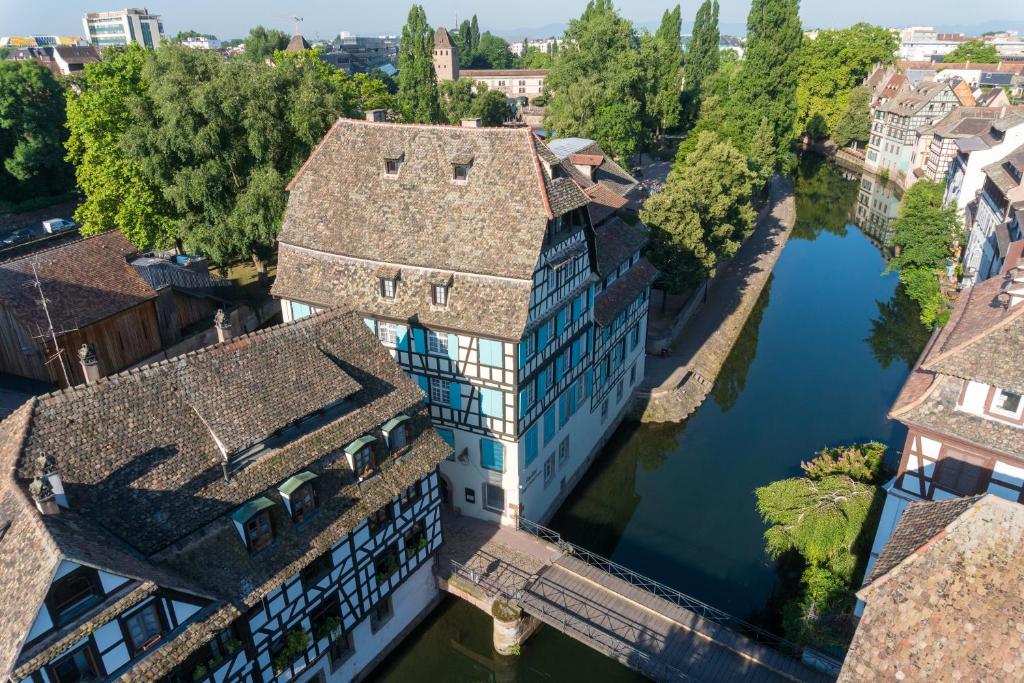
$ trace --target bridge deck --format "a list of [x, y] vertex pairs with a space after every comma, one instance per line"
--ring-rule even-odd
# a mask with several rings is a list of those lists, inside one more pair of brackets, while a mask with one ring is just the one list
[[445, 520], [446, 539], [442, 547], [441, 568], [453, 561], [470, 570], [481, 588], [507, 600], [511, 595], [525, 613], [654, 680], [734, 681], [739, 680], [769, 683], [801, 682], [824, 683], [835, 679], [803, 665], [800, 661], [750, 639], [678, 605], [582, 561], [525, 532], [465, 518]]

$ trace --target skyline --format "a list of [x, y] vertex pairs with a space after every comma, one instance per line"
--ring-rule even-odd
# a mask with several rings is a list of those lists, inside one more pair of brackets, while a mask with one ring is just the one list
[[[162, 16], [166, 34], [170, 36], [189, 29], [216, 35], [220, 39], [241, 38], [256, 24], [291, 32], [290, 13], [304, 17], [299, 30], [309, 38], [331, 38], [343, 30], [362, 35], [399, 34], [411, 3], [388, 0], [371, 8], [346, 6], [321, 0], [294, 0], [285, 7], [269, 0], [240, 1], [230, 0], [213, 5], [199, 0], [168, 1], [137, 3]], [[898, 3], [868, 0], [838, 9], [828, 0], [806, 0], [801, 3], [801, 16], [805, 28], [843, 27], [861, 21], [895, 27], [925, 25], [953, 28], [1000, 25], [1024, 30], [1024, 11], [1015, 0], [993, 0], [983, 9], [974, 7], [969, 19], [964, 19], [963, 4], [952, 0], [914, 0]], [[455, 21], [477, 14], [482, 29], [502, 35], [549, 29], [528, 37], [543, 37], [582, 12], [587, 0], [572, 0], [554, 5], [537, 0], [523, 0], [514, 6], [502, 4], [488, 7], [460, 0], [435, 0], [423, 2], [431, 25], [453, 26]], [[0, 24], [5, 35], [53, 34], [82, 35], [81, 16], [87, 11], [107, 11], [120, 8], [91, 0], [38, 0], [30, 5], [19, 0], [0, 0]], [[621, 13], [639, 25], [657, 24], [663, 11], [676, 3], [663, 1], [636, 0], [616, 4]], [[721, 0], [720, 22], [724, 25], [745, 25], [749, 0]], [[684, 23], [691, 22], [699, 2], [682, 3]]]

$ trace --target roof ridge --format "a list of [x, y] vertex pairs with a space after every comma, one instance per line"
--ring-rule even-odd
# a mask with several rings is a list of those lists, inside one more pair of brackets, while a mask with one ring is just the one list
[[548, 196], [544, 172], [542, 168], [537, 148], [538, 139], [530, 129], [523, 129], [528, 131], [527, 142], [538, 178], [538, 182], [543, 205], [549, 220], [553, 220], [554, 216]]
[[[928, 359], [926, 363], [922, 363], [922, 368], [928, 369], [935, 364], [953, 355], [982, 340], [990, 334], [1007, 326], [1021, 317], [1024, 312], [1024, 306], [1019, 306], [1016, 311], [1008, 310], [1009, 314], [997, 322], [978, 331], [972, 336], [949, 349], [940, 352], [932, 358]], [[955, 332], [963, 321], [963, 311], [950, 333]], [[964, 310], [972, 303], [970, 297], [964, 306]]]
[[[0, 253], [0, 267], [16, 262], [36, 257], [60, 249], [78, 245], [85, 242], [114, 234], [118, 234], [128, 242], [127, 238], [117, 229], [111, 229], [92, 235], [80, 236], [76, 239], [71, 240], [58, 244], [51, 245], [41, 249], [19, 256], [13, 256], [3, 260]], [[132, 245], [136, 252], [141, 254], [136, 247]]]

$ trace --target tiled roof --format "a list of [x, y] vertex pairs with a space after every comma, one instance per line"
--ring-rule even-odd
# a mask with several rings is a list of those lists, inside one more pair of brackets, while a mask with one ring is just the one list
[[[950, 515], [964, 503], [951, 502], [935, 513], [909, 508], [893, 536], [902, 538], [904, 533], [918, 539], [939, 525], [948, 514], [954, 518], [926, 544], [907, 556], [889, 571], [859, 592], [867, 604], [838, 679], [843, 683], [866, 681], [1018, 681], [1024, 672], [1024, 641], [1020, 634], [1024, 619], [1024, 604], [1020, 599], [1020, 588], [1024, 581], [1024, 506], [989, 495], [972, 501], [957, 515]], [[912, 526], [933, 514], [938, 518], [921, 523], [922, 536], [899, 530], [906, 523]]]
[[999, 189], [1002, 193], [1007, 194], [1015, 188], [1021, 185], [1020, 181], [1011, 176], [1007, 169], [1007, 165], [1012, 165], [1019, 169], [1024, 169], [1024, 148], [1018, 148], [1002, 159], [984, 167], [983, 170], [986, 175]]
[[58, 332], [86, 326], [156, 297], [156, 293], [126, 260], [135, 255], [137, 251], [120, 232], [111, 231], [97, 236], [79, 240], [0, 263], [0, 308], [6, 309], [31, 333], [48, 328], [45, 313], [38, 301], [39, 295], [33, 284], [33, 264], [47, 298], [49, 311]]
[[[277, 275], [273, 288], [274, 296], [327, 308], [342, 306], [354, 309], [361, 313], [398, 320], [416, 320], [419, 324], [444, 329], [455, 329], [493, 338], [519, 339], [527, 323], [532, 281], [473, 276], [451, 271], [403, 267], [394, 300], [380, 298], [377, 268], [359, 260], [312, 252], [283, 243], [279, 245]], [[440, 278], [452, 281], [447, 307], [433, 307], [431, 286]]]
[[471, 78], [499, 77], [506, 76], [510, 78], [523, 77], [541, 77], [546, 76], [550, 71], [546, 69], [468, 69], [464, 70], [460, 69], [460, 77]]
[[617, 218], [595, 228], [595, 247], [597, 259], [596, 263], [599, 276], [605, 277], [626, 260], [632, 257], [635, 252], [643, 247], [647, 241], [646, 230], [640, 224], [632, 226]]
[[586, 189], [596, 183], [602, 184], [620, 196], [625, 196], [638, 185], [638, 181], [609, 156], [604, 151], [595, 141], [584, 138], [563, 138], [550, 141], [547, 146], [559, 159], [571, 161], [574, 156], [601, 158], [600, 164], [594, 169], [592, 180], [576, 170], [572, 163], [563, 164], [580, 186]]
[[627, 308], [643, 290], [654, 282], [658, 275], [657, 269], [645, 258], [641, 258], [639, 262], [631, 267], [625, 275], [615, 280], [612, 285], [597, 296], [595, 303], [595, 321], [602, 326], [608, 326], [619, 313]]
[[[0, 465], [9, 478], [0, 483], [0, 525], [11, 524], [0, 540], [0, 670], [7, 672], [47, 590], [51, 574], [62, 556], [152, 585], [173, 588], [222, 602], [251, 604], [332, 546], [366, 516], [435, 468], [450, 450], [433, 431], [421, 402], [423, 395], [353, 313], [336, 311], [238, 338], [200, 351], [30, 401], [0, 424]], [[227, 517], [239, 505], [260, 495], [279, 501], [275, 486], [304, 469], [316, 473], [322, 513], [295, 528], [275, 506], [275, 544], [251, 558]], [[400, 412], [413, 415], [409, 455], [384, 461], [377, 476], [359, 485], [345, 459], [330, 455]], [[277, 445], [224, 478], [216, 438], [229, 445], [243, 444], [325, 403], [333, 390], [335, 400], [348, 396], [341, 415], [306, 434]], [[42, 516], [27, 499], [27, 481], [39, 471], [39, 458], [45, 454], [62, 481], [70, 508]], [[72, 644], [74, 629], [94, 627], [105, 617], [99, 613], [89, 615], [23, 654], [20, 674]], [[165, 671], [202, 642], [202, 638], [170, 639], [151, 656]]]
[[591, 201], [588, 207], [592, 224], [598, 226], [614, 215], [617, 210], [623, 208], [628, 204], [628, 200], [616, 193], [604, 184], [599, 183], [587, 188], [585, 192]]
[[924, 81], [914, 89], [902, 91], [878, 107], [883, 111], [893, 112], [902, 116], [907, 116], [915, 114], [923, 108], [943, 91], [950, 88], [948, 82]]
[[[379, 123], [342, 119], [337, 122], [292, 181], [280, 239], [282, 243], [399, 266], [408, 265], [531, 280], [551, 213], [587, 202], [580, 189], [561, 183], [548, 183], [538, 158], [540, 144], [528, 128], [475, 128]], [[453, 181], [453, 160], [463, 157], [473, 159], [467, 182]], [[384, 158], [403, 158], [397, 178], [384, 175]]]
[[574, 164], [588, 166], [599, 166], [604, 160], [604, 154], [588, 154], [578, 153], [570, 155], [569, 161]]
[[292, 36], [288, 44], [285, 49], [285, 52], [299, 52], [310, 49], [310, 45], [301, 34], [297, 34]]
[[435, 30], [434, 37], [434, 48], [449, 49], [453, 47], [452, 39], [446, 28], [440, 26]]

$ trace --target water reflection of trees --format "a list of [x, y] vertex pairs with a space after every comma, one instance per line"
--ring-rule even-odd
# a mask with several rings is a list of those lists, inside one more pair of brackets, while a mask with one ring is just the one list
[[759, 331], [764, 312], [769, 302], [770, 291], [774, 275], [770, 276], [756, 302], [736, 342], [725, 361], [715, 381], [711, 395], [722, 412], [728, 412], [734, 405], [743, 391], [748, 373], [755, 357], [758, 345]]
[[920, 319], [920, 308], [906, 293], [904, 286], [899, 284], [889, 302], [876, 302], [879, 316], [871, 321], [871, 333], [866, 339], [871, 348], [874, 357], [882, 367], [887, 368], [895, 361], [903, 361], [910, 370], [928, 341], [930, 333]]
[[795, 239], [815, 240], [822, 231], [844, 237], [858, 192], [858, 182], [846, 178], [836, 165], [813, 153], [802, 155], [797, 169], [795, 186], [797, 217], [791, 237]]

